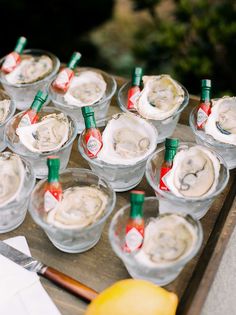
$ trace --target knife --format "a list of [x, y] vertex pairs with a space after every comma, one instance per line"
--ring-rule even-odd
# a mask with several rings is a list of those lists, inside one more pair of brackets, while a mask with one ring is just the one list
[[93, 300], [98, 294], [96, 291], [90, 288], [74, 279], [51, 267], [46, 265], [30, 256], [27, 255], [7, 244], [1, 241], [0, 242], [0, 254], [1, 254], [15, 263], [28, 270], [36, 273], [50, 280], [59, 286], [65, 289], [71, 293], [88, 301]]

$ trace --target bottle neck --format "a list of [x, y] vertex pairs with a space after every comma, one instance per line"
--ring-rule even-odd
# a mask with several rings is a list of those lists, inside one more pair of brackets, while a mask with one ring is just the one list
[[170, 148], [166, 148], [165, 153], [164, 160], [167, 162], [173, 162], [173, 160], [176, 154], [176, 149]]
[[132, 78], [132, 86], [140, 86], [141, 84], [142, 77], [140, 76], [134, 75]]
[[71, 68], [69, 69], [74, 70], [78, 63], [81, 58], [81, 54], [79, 53], [74, 53], [71, 58], [67, 65], [67, 68]]
[[26, 39], [22, 37], [23, 38], [20, 38], [17, 42], [16, 47], [15, 45], [14, 51], [18, 53], [18, 54], [22, 54], [23, 51], [26, 44]]
[[55, 182], [59, 182], [59, 168], [55, 167], [51, 167], [49, 170], [48, 177], [48, 182], [50, 183]]
[[45, 102], [39, 99], [35, 99], [32, 104], [31, 107], [31, 109], [35, 110], [37, 113], [41, 110], [42, 106], [44, 103]]
[[201, 93], [201, 101], [204, 102], [210, 102], [211, 97], [210, 96], [211, 90], [208, 88], [202, 88]]
[[142, 218], [143, 216], [143, 211], [142, 209], [143, 203], [137, 202], [133, 202], [132, 204], [131, 202], [130, 217], [130, 218], [134, 219], [138, 217], [138, 218]]
[[95, 128], [96, 128], [96, 123], [93, 113], [91, 113], [91, 114], [87, 116], [84, 118], [85, 124], [86, 129]]

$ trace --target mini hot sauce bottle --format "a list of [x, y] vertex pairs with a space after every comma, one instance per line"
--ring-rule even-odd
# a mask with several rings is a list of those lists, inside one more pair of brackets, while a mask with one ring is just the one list
[[46, 102], [48, 95], [49, 94], [42, 92], [40, 89], [37, 93], [31, 106], [30, 109], [26, 110], [19, 123], [18, 127], [23, 127], [31, 125], [37, 123], [37, 122], [39, 119], [39, 113], [41, 109], [43, 104]]
[[97, 155], [101, 149], [103, 145], [102, 141], [102, 137], [100, 132], [98, 128], [96, 127], [96, 123], [93, 110], [88, 106], [84, 106], [86, 107], [82, 107], [82, 113], [84, 118], [85, 126], [85, 131], [83, 135], [83, 144], [86, 155], [91, 158], [96, 158]]
[[71, 81], [74, 76], [74, 70], [78, 63], [81, 58], [81, 54], [78, 52], [74, 52], [66, 68], [62, 69], [59, 73], [52, 85], [54, 88], [63, 92], [66, 92], [68, 89]]
[[124, 249], [127, 252], [131, 252], [136, 250], [141, 247], [143, 242], [144, 236], [144, 221], [142, 208], [144, 201], [145, 193], [144, 191], [132, 190], [130, 196], [130, 216], [127, 223], [126, 228], [125, 244]]
[[2, 68], [1, 68], [3, 72], [8, 73], [12, 72], [21, 61], [21, 57], [20, 56], [22, 53], [27, 42], [27, 39], [24, 37], [20, 37], [17, 41], [14, 51], [7, 55], [4, 62], [3, 63]]
[[198, 129], [202, 129], [204, 126], [211, 112], [211, 99], [210, 95], [211, 89], [211, 80], [205, 79], [203, 80], [201, 80], [201, 98], [197, 114], [197, 125]]
[[44, 203], [44, 205], [45, 211], [49, 211], [55, 207], [61, 200], [62, 196], [62, 187], [59, 178], [60, 161], [59, 157], [55, 156], [48, 156], [47, 160], [48, 172], [48, 178], [47, 182], [45, 186]]
[[134, 103], [141, 90], [140, 85], [141, 85], [142, 77], [142, 68], [140, 67], [136, 67], [133, 72], [132, 77], [132, 86], [129, 90], [128, 92], [127, 109], [130, 110], [134, 109]]
[[164, 161], [161, 167], [160, 174], [160, 182], [159, 187], [161, 190], [165, 190], [167, 191], [169, 190], [165, 183], [164, 182], [163, 178], [169, 171], [172, 168], [173, 164], [173, 160], [177, 150], [179, 144], [179, 140], [174, 138], [167, 138], [165, 141], [165, 152]]

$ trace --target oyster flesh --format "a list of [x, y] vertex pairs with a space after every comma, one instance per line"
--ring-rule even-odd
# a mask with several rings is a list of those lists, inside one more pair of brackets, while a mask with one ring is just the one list
[[147, 119], [158, 120], [163, 120], [169, 117], [176, 112], [184, 100], [184, 91], [182, 87], [168, 75], [160, 75], [158, 76], [143, 76], [144, 87], [140, 94], [135, 101], [134, 105], [138, 113], [143, 117]]
[[163, 178], [163, 179], [167, 186], [173, 194], [179, 197], [194, 198], [200, 198], [205, 197], [213, 193], [216, 189], [218, 182], [220, 170], [220, 162], [216, 156], [209, 150], [199, 145], [188, 148], [183, 148], [175, 155], [172, 168]]
[[212, 100], [212, 106], [211, 113], [209, 116], [205, 125], [205, 133], [211, 135], [214, 139], [219, 141], [225, 143], [236, 145], [236, 97], [224, 97], [218, 100]]
[[26, 148], [32, 152], [36, 152], [40, 153], [44, 152], [48, 152], [60, 149], [67, 141], [71, 132], [70, 128], [70, 124], [67, 117], [64, 113], [56, 114], [55, 113], [44, 116], [40, 122], [29, 126], [20, 127], [16, 129], [16, 132], [19, 137], [20, 141]]
[[97, 102], [104, 96], [106, 89], [106, 83], [102, 75], [93, 71], [85, 71], [80, 73], [73, 78], [68, 90], [64, 96], [64, 100], [69, 104], [72, 104], [81, 107], [91, 105]]
[[143, 159], [149, 155], [155, 150], [157, 141], [157, 132], [154, 126], [148, 122], [144, 119], [136, 115], [129, 113], [121, 113], [114, 115], [107, 125], [103, 132], [102, 136], [103, 146], [97, 157], [98, 159], [110, 164], [121, 164], [125, 165], [134, 164]]
[[156, 218], [152, 218], [148, 224], [145, 229], [144, 241], [142, 246], [135, 256], [135, 259], [146, 265], [153, 267], [163, 266], [172, 264], [185, 257], [191, 252], [196, 243], [197, 239], [197, 232], [193, 225], [188, 222], [185, 218], [175, 214], [169, 214]]
[[47, 76], [53, 69], [53, 63], [50, 57], [46, 56], [47, 55], [43, 55], [39, 57], [26, 56], [22, 60], [20, 64], [10, 73], [6, 75], [5, 74], [5, 78], [9, 83], [14, 84], [26, 84], [35, 82], [40, 80]]
[[105, 212], [108, 201], [108, 196], [102, 191], [98, 187], [86, 186], [82, 187], [76, 186], [67, 189], [63, 192], [62, 201], [57, 204], [55, 208], [51, 210], [47, 215], [47, 222], [55, 226], [68, 229], [79, 228], [83, 228], [92, 224], [96, 222]]
[[10, 112], [10, 105], [11, 101], [7, 99], [0, 101], [0, 124], [4, 123], [7, 117], [9, 112]]
[[0, 153], [0, 178], [2, 179], [0, 182], [0, 207], [4, 206], [12, 201], [17, 198], [22, 188], [24, 181], [25, 173], [25, 169], [23, 164], [19, 156], [15, 154], [9, 152]]

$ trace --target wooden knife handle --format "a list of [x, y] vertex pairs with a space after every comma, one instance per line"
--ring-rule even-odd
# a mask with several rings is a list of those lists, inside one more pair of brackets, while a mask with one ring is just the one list
[[90, 301], [94, 299], [98, 294], [99, 293], [92, 289], [72, 278], [53, 268], [46, 265], [40, 273], [43, 276], [49, 280], [53, 281], [56, 284], [70, 292], [77, 296], [87, 300], [88, 301]]

